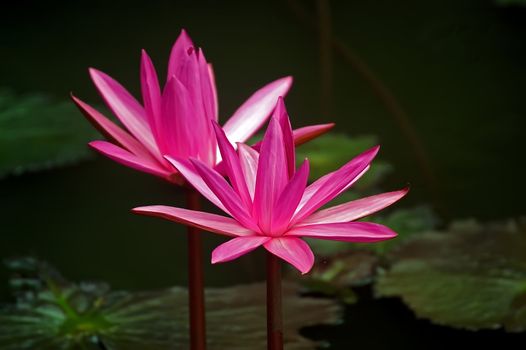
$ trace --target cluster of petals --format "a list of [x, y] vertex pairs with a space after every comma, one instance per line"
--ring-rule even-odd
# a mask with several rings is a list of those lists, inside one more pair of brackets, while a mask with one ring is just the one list
[[[73, 96], [73, 100], [86, 117], [109, 141], [92, 141], [89, 145], [99, 152], [120, 163], [137, 170], [152, 174], [173, 182], [180, 182], [181, 178], [164, 156], [187, 159], [192, 157], [211, 167], [219, 165], [221, 158], [211, 121], [218, 122], [218, 106], [215, 82], [212, 66], [206, 60], [202, 50], [196, 48], [187, 33], [183, 30], [172, 48], [168, 65], [166, 83], [162, 90], [154, 66], [146, 51], [142, 51], [140, 76], [141, 82], [142, 104], [137, 101], [120, 83], [99, 70], [90, 69], [91, 78], [108, 107], [119, 120], [125, 128], [119, 126], [89, 105]], [[254, 93], [247, 101], [243, 103], [223, 126], [222, 130], [231, 144], [235, 146], [237, 142], [245, 142], [267, 121], [272, 112], [278, 97], [286, 95], [292, 83], [292, 77], [284, 77], [268, 84]], [[324, 132], [331, 128], [331, 124], [304, 127], [294, 131], [295, 144], [299, 144]]]
[[132, 210], [140, 214], [160, 217], [230, 237], [228, 241], [218, 246], [212, 253], [212, 263], [225, 262], [235, 259], [261, 246], [271, 253], [290, 263], [302, 273], [306, 273], [313, 267], [314, 255], [304, 237], [349, 242], [376, 242], [393, 238], [397, 234], [388, 227], [371, 222], [355, 221], [395, 203], [406, 194], [408, 189], [379, 194], [324, 209], [318, 210], [351, 186], [367, 171], [380, 147], [375, 147], [362, 153], [337, 170], [326, 175], [308, 185], [309, 163], [307, 158], [296, 170], [294, 139], [293, 132], [282, 98], [279, 98], [263, 140], [253, 147], [240, 143], [235, 147], [231, 144], [227, 132], [215, 122], [211, 123], [223, 161], [225, 177], [203, 160], [193, 157], [189, 159], [169, 155], [165, 157], [196, 190], [227, 214], [228, 216], [161, 205], [140, 207]]

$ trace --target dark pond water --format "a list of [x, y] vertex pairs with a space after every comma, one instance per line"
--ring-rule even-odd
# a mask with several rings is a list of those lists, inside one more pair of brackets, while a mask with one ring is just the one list
[[[163, 72], [168, 52], [181, 27], [185, 27], [215, 65], [223, 121], [252, 91], [272, 79], [292, 73], [296, 83], [288, 99], [289, 111], [295, 126], [336, 120], [338, 132], [354, 135], [377, 134], [383, 147], [381, 157], [394, 165], [395, 171], [385, 183], [386, 190], [412, 183], [412, 193], [402, 206], [426, 203], [434, 205], [446, 222], [454, 218], [476, 217], [481, 220], [503, 219], [524, 214], [524, 144], [520, 139], [525, 129], [526, 53], [526, 10], [519, 8], [501, 8], [488, 1], [407, 1], [402, 4], [384, 0], [371, 2], [332, 2], [333, 32], [368, 64], [382, 82], [393, 91], [427, 153], [437, 183], [432, 184], [421, 174], [414, 149], [394, 118], [347, 61], [334, 52], [334, 91], [330, 116], [321, 115], [318, 37], [300, 21], [287, 2], [180, 1], [120, 2], [85, 1], [65, 2], [18, 1], [0, 9], [0, 85], [21, 93], [40, 92], [64, 100], [71, 91], [91, 102], [100, 103], [86, 73], [89, 65], [110, 73], [137, 94], [139, 50], [145, 47]], [[129, 209], [140, 204], [183, 204], [182, 194], [164, 183], [99, 158], [94, 161], [52, 171], [7, 178], [0, 182], [1, 213], [0, 257], [30, 253], [52, 262], [71, 279], [103, 279], [117, 288], [148, 289], [186, 283], [186, 264], [184, 231], [179, 225], [131, 215]], [[362, 345], [385, 349], [396, 343], [418, 349], [429, 336], [448, 346], [460, 341], [473, 346], [490, 343], [503, 345], [513, 339], [525, 340], [523, 336], [512, 336], [497, 332], [460, 332], [414, 320], [412, 314], [396, 300], [366, 300], [348, 309], [344, 325], [328, 329], [312, 329], [305, 331], [313, 337], [330, 337], [338, 350]], [[262, 256], [255, 254], [230, 264], [206, 267], [207, 284], [217, 286], [262, 279]], [[206, 255], [222, 240], [211, 235], [206, 235]], [[302, 6], [314, 14], [315, 3], [307, 0]], [[8, 289], [0, 283], [0, 298], [5, 298]], [[0, 281], [6, 281], [5, 271], [0, 272]]]

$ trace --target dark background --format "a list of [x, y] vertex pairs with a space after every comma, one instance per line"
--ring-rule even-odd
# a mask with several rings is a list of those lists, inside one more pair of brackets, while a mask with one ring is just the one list
[[[296, 81], [286, 100], [294, 127], [336, 121], [336, 132], [352, 135], [377, 134], [382, 146], [380, 157], [396, 168], [383, 185], [387, 191], [411, 183], [411, 194], [400, 206], [428, 203], [438, 212], [444, 225], [454, 219], [474, 217], [482, 221], [504, 219], [525, 214], [524, 150], [526, 71], [526, 8], [517, 6], [497, 6], [495, 2], [478, 0], [402, 1], [330, 1], [332, 35], [363, 62], [373, 77], [365, 80], [363, 67], [334, 48], [329, 66], [321, 64], [319, 31], [303, 18], [303, 11], [318, 24], [316, 1], [21, 1], [0, 3], [0, 85], [20, 93], [43, 92], [59, 100], [67, 98], [70, 91], [88, 102], [102, 104], [87, 74], [87, 67], [95, 67], [111, 75], [136, 94], [139, 90], [139, 61], [141, 48], [148, 50], [162, 78], [170, 47], [183, 27], [214, 65], [219, 95], [221, 121], [225, 121], [252, 92], [267, 82], [285, 75], [293, 75]], [[11, 177], [0, 181], [1, 211], [0, 257], [30, 253], [52, 262], [70, 279], [103, 279], [116, 288], [149, 289], [186, 283], [186, 242], [182, 226], [129, 214], [129, 209], [140, 204], [183, 204], [183, 196], [178, 190], [152, 177], [130, 170], [101, 157], [94, 161], [56, 170]], [[255, 254], [230, 264], [207, 265], [206, 280], [208, 285], [228, 285], [262, 278], [261, 256]], [[207, 234], [205, 256], [222, 239]], [[419, 325], [400, 329], [401, 334], [417, 334]], [[387, 89], [395, 100], [388, 102], [379, 90]], [[5, 299], [8, 286], [0, 282], [0, 298]], [[379, 311], [388, 330], [389, 313]], [[483, 341], [501, 337], [490, 332]], [[1, 270], [0, 281], [6, 281], [6, 272]]]

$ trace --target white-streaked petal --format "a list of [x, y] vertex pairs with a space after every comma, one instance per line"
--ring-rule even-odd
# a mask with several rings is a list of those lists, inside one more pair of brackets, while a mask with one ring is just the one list
[[391, 205], [402, 198], [408, 193], [409, 189], [407, 188], [401, 190], [379, 194], [355, 200], [332, 207], [316, 212], [297, 224], [304, 225], [342, 222], [347, 222], [356, 220], [365, 217], [383, 209]]
[[268, 84], [254, 93], [234, 114], [225, 124], [223, 127], [228, 138], [232, 144], [239, 142], [244, 142], [260, 129], [275, 108], [278, 97], [286, 95], [292, 84], [292, 77], [285, 77]]
[[211, 232], [233, 237], [254, 235], [254, 233], [239, 224], [238, 222], [231, 218], [205, 212], [191, 210], [180, 208], [161, 205], [156, 205], [152, 206], [137, 207], [131, 210], [138, 214], [163, 218], [172, 221], [196, 227]]

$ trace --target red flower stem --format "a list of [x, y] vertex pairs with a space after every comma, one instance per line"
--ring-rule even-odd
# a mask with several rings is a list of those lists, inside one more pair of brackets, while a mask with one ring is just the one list
[[[189, 310], [190, 332], [190, 350], [206, 350], [206, 327], [205, 314], [204, 291], [203, 265], [202, 242], [201, 232], [196, 228], [187, 226], [188, 246], [188, 273], [189, 295]], [[186, 198], [187, 202], [187, 208], [191, 210], [200, 210], [199, 194], [193, 189], [188, 189]]]
[[267, 350], [283, 350], [283, 336], [282, 313], [282, 300], [281, 277], [281, 264], [279, 258], [267, 251], [267, 332]]

